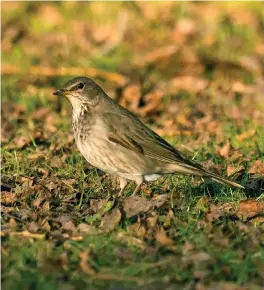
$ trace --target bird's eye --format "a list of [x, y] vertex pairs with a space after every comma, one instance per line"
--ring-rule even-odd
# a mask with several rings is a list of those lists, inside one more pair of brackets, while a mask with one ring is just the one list
[[83, 83], [79, 83], [77, 86], [78, 89], [82, 89], [84, 86], [84, 84]]

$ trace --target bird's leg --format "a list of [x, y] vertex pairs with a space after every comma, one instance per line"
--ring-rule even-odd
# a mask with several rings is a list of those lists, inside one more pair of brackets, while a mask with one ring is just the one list
[[128, 181], [125, 179], [121, 177], [119, 177], [120, 187], [120, 191], [118, 195], [120, 198], [122, 196], [125, 189], [127, 185]]
[[132, 196], [135, 196], [138, 192], [140, 189], [143, 182], [143, 178], [141, 177], [140, 179], [136, 180], [137, 186], [132, 194]]
[[132, 192], [132, 196], [136, 196], [136, 195], [140, 189], [142, 184], [138, 184], [133, 193]]

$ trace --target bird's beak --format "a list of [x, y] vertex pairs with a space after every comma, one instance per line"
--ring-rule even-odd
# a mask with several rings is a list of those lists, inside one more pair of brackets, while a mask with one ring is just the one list
[[52, 94], [55, 95], [64, 95], [69, 91], [66, 89], [60, 89], [56, 91]]

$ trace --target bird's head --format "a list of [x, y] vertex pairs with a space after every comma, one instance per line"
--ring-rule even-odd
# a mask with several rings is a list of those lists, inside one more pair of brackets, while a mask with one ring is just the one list
[[63, 87], [52, 94], [57, 95], [61, 95], [67, 97], [67, 98], [71, 103], [74, 109], [84, 103], [91, 106], [94, 106], [99, 103], [100, 98], [103, 92], [103, 91], [99, 85], [95, 83], [92, 79], [85, 77], [77, 77], [65, 83]]

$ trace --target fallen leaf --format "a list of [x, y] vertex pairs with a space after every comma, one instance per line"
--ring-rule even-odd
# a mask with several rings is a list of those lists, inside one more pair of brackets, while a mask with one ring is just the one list
[[91, 249], [89, 249], [82, 252], [80, 252], [79, 256], [81, 260], [80, 263], [80, 267], [83, 272], [91, 276], [95, 275], [96, 273], [94, 269], [92, 267], [89, 262], [89, 259], [91, 255]]
[[61, 158], [57, 156], [53, 156], [50, 161], [50, 167], [55, 168], [63, 168], [64, 163], [63, 162]]
[[80, 225], [79, 223], [78, 230], [81, 234], [82, 233], [90, 235], [94, 235], [98, 233], [98, 230], [93, 226], [85, 223], [81, 223]]
[[249, 223], [254, 225], [257, 226], [264, 224], [264, 216], [258, 216], [249, 220]]
[[148, 228], [155, 228], [157, 224], [158, 217], [156, 213], [154, 211], [152, 215], [153, 216], [148, 217], [146, 220]]
[[141, 108], [138, 109], [139, 113], [144, 116], [158, 109], [161, 105], [161, 101], [164, 94], [163, 90], [159, 89], [156, 90], [144, 96], [143, 98], [146, 104], [146, 105]]
[[62, 23], [64, 19], [63, 17], [56, 6], [48, 5], [50, 4], [47, 4], [40, 6], [41, 8], [38, 12], [37, 18], [38, 17], [40, 22], [48, 24], [48, 25], [53, 27], [57, 26]]
[[239, 219], [246, 220], [260, 214], [264, 214], [264, 201], [257, 201], [254, 199], [247, 199], [249, 200], [241, 201], [240, 200], [239, 206], [235, 214]]
[[170, 239], [167, 235], [163, 227], [161, 228], [160, 229], [156, 231], [156, 233], [155, 237], [158, 243], [162, 246], [171, 246], [175, 243], [174, 242], [171, 238]]
[[208, 212], [210, 204], [210, 201], [208, 196], [204, 196], [200, 198], [197, 202], [195, 206], [196, 209], [201, 211], [204, 212]]
[[17, 199], [16, 194], [8, 191], [2, 191], [1, 194], [1, 203], [7, 205], [7, 204], [11, 204], [17, 201]]
[[106, 213], [103, 217], [101, 221], [101, 223], [99, 227], [103, 232], [109, 232], [115, 229], [116, 227], [119, 223], [121, 219], [121, 213], [119, 209], [117, 208], [114, 209]]
[[43, 200], [44, 199], [39, 197], [35, 199], [34, 199], [32, 203], [34, 207], [39, 207], [39, 206]]
[[90, 210], [94, 213], [101, 215], [106, 212], [109, 211], [113, 207], [114, 203], [114, 202], [107, 199], [98, 200], [92, 199], [90, 202]]
[[225, 145], [218, 150], [220, 156], [221, 156], [227, 159], [229, 155], [231, 147], [230, 143], [228, 141]]
[[31, 233], [36, 233], [38, 231], [39, 227], [37, 223], [33, 221], [31, 222], [30, 223], [27, 227], [28, 231]]
[[118, 232], [117, 237], [118, 240], [129, 245], [135, 246], [143, 250], [146, 248], [146, 243], [141, 239], [127, 234], [123, 232]]
[[242, 141], [251, 137], [255, 135], [256, 131], [257, 130], [251, 129], [253, 130], [250, 130], [238, 135], [236, 135], [236, 139], [239, 141]]
[[255, 160], [251, 165], [248, 171], [248, 173], [253, 174], [260, 174], [264, 176], [264, 161], [259, 160]]
[[128, 86], [124, 89], [120, 104], [131, 109], [132, 110], [136, 110], [138, 107], [140, 101], [141, 93], [140, 86], [137, 84], [133, 84]]
[[235, 167], [230, 164], [227, 167], [227, 176], [229, 176], [233, 175], [233, 179], [237, 179], [238, 177], [244, 173], [245, 169], [246, 168], [242, 165], [238, 166], [239, 167]]
[[[57, 68], [45, 66], [33, 66], [25, 73], [28, 75], [35, 75], [48, 77], [61, 76], [69, 76], [84, 75], [88, 75], [92, 78], [96, 77], [100, 77], [109, 81], [111, 81], [120, 86], [124, 86], [127, 82], [127, 78], [119, 73], [115, 73], [104, 70], [100, 70], [95, 68], [87, 68], [65, 67], [59, 67]], [[19, 67], [10, 64], [6, 64], [2, 66], [1, 74], [6, 75], [19, 74], [21, 71]]]
[[7, 75], [11, 75], [18, 74], [20, 70], [21, 69], [17, 66], [12, 64], [5, 63], [2, 63], [2, 69], [1, 67], [2, 73], [2, 74]]
[[188, 35], [192, 34], [196, 31], [197, 27], [196, 23], [191, 19], [186, 18], [182, 18], [177, 21], [175, 28], [177, 31], [178, 32], [184, 35]]
[[202, 263], [204, 265], [206, 264], [210, 264], [214, 262], [214, 260], [212, 256], [209, 253], [201, 251], [200, 252], [196, 252], [190, 253], [182, 258], [184, 264], [188, 265], [193, 264], [197, 267], [200, 267]]
[[225, 212], [221, 206], [218, 206], [212, 203], [210, 203], [209, 208], [209, 210], [205, 217], [207, 221], [211, 222], [218, 219], [226, 214], [225, 213]]
[[13, 230], [15, 230], [17, 226], [17, 225], [16, 221], [12, 218], [10, 218], [9, 223], [10, 228]]
[[62, 224], [62, 228], [67, 231], [69, 231], [73, 234], [76, 234], [77, 230], [74, 224], [71, 220], [67, 221], [63, 221]]
[[21, 232], [10, 232], [9, 235], [12, 236], [16, 236], [21, 237], [19, 236], [26, 238], [41, 239], [42, 239], [46, 236], [43, 234], [41, 234], [31, 233], [27, 231], [23, 231]]
[[152, 209], [156, 207], [157, 208], [161, 207], [168, 199], [169, 198], [168, 194], [158, 195], [157, 197], [150, 200], [148, 200], [142, 197], [138, 196], [131, 196], [123, 200], [123, 209], [125, 213], [127, 218], [129, 218], [137, 215], [141, 213], [145, 213]]
[[138, 222], [139, 223], [134, 223], [129, 226], [128, 229], [129, 232], [132, 232], [138, 237], [144, 238], [146, 234], [146, 228]]
[[15, 137], [12, 142], [9, 146], [10, 149], [16, 149], [14, 148], [21, 149], [28, 145], [32, 142], [30, 138], [27, 136], [19, 135]]
[[176, 77], [171, 80], [170, 85], [177, 91], [181, 90], [185, 90], [189, 92], [198, 93], [198, 92], [203, 90], [207, 87], [208, 83], [208, 81], [202, 78], [198, 78], [193, 76], [178, 76], [180, 77]]
[[139, 66], [139, 67], [143, 67], [146, 65], [147, 65], [158, 62], [162, 60], [167, 59], [177, 52], [178, 50], [178, 46], [173, 45], [169, 45], [169, 46], [162, 47], [151, 51], [151, 52], [146, 55], [142, 57], [140, 57], [135, 60], [135, 64]]

